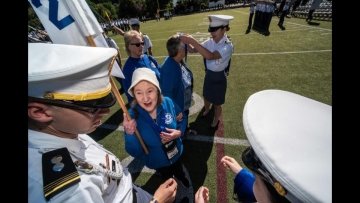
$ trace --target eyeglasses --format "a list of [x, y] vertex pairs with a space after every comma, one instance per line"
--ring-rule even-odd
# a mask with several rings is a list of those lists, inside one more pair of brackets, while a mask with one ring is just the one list
[[130, 43], [130, 45], [136, 45], [134, 46], [139, 47], [141, 46], [139, 45], [144, 46], [144, 42], [139, 42], [141, 43]]
[[208, 28], [208, 32], [214, 32], [221, 28], [224, 28], [224, 26], [220, 26], [216, 27], [210, 27]]
[[248, 147], [242, 154], [242, 160], [247, 167], [251, 170], [256, 173], [263, 179], [272, 185], [275, 189], [280, 195], [285, 196], [287, 192], [283, 186], [275, 179], [262, 163], [261, 161], [255, 153], [252, 147]]

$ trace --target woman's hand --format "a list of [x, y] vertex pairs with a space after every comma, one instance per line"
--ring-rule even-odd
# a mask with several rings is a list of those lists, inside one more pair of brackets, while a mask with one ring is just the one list
[[128, 120], [126, 115], [127, 114], [123, 113], [123, 119], [124, 117], [123, 124], [123, 125], [125, 133], [130, 135], [135, 133], [136, 127], [137, 125], [135, 119]]
[[224, 156], [221, 160], [221, 163], [228, 169], [229, 169], [235, 174], [239, 173], [242, 169], [242, 168], [237, 161], [233, 158], [228, 156]]
[[166, 143], [177, 138], [181, 136], [181, 131], [179, 130], [167, 128], [165, 128], [166, 130], [166, 132], [162, 132], [161, 131], [160, 136], [162, 143]]
[[183, 114], [181, 111], [176, 117], [177, 122], [178, 122], [182, 121], [183, 115]]

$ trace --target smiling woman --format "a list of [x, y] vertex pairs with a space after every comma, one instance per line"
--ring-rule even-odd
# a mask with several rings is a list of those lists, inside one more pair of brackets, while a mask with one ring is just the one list
[[[174, 102], [169, 98], [161, 96], [161, 90], [157, 79], [154, 72], [147, 68], [139, 68], [134, 71], [131, 84], [128, 93], [135, 98], [129, 111], [132, 118], [130, 121], [124, 117], [125, 141], [125, 149], [130, 155], [143, 161], [148, 168], [154, 169], [161, 175], [161, 179], [173, 177], [179, 182], [175, 202], [182, 202], [187, 199], [187, 202], [193, 202], [194, 196], [192, 183], [187, 168], [182, 164], [183, 145], [181, 137], [181, 131], [183, 123], [177, 122], [176, 118], [180, 112], [175, 110]], [[149, 150], [148, 154], [144, 153], [138, 141], [134, 135], [135, 127], [138, 129], [143, 139]]]

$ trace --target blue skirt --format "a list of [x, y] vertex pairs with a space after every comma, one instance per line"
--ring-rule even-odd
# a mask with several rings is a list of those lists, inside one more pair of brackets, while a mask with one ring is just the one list
[[216, 105], [221, 105], [225, 103], [225, 97], [227, 86], [227, 78], [225, 75], [224, 71], [217, 72], [209, 71], [211, 70], [206, 70], [206, 71], [203, 88], [203, 95], [206, 100]]

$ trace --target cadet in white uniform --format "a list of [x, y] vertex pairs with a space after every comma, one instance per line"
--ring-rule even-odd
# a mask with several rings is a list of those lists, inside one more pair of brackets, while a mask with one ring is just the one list
[[210, 110], [212, 103], [215, 110], [215, 114], [210, 127], [217, 127], [222, 113], [222, 107], [221, 105], [225, 103], [225, 97], [227, 86], [227, 76], [229, 72], [231, 58], [233, 51], [233, 45], [225, 32], [230, 30], [229, 21], [233, 19], [233, 16], [223, 15], [209, 15], [208, 17], [210, 22], [208, 30], [210, 33], [212, 38], [205, 41], [201, 44], [190, 35], [183, 35], [180, 37], [183, 43], [189, 44], [189, 52], [198, 52], [204, 57], [206, 74], [205, 75], [203, 90], [203, 94], [205, 102], [205, 110], [202, 116], [206, 116]]
[[94, 131], [101, 123], [101, 118], [110, 112], [109, 108], [116, 102], [111, 92], [111, 85], [109, 81], [109, 69], [117, 53], [115, 49], [111, 48], [90, 47], [54, 44], [29, 43], [28, 88], [28, 202], [84, 202], [88, 203], [115, 202], [171, 202], [175, 199], [177, 183], [171, 178], [161, 185], [153, 196], [133, 184], [130, 173], [122, 167], [120, 161], [115, 155], [98, 144], [86, 134]]
[[258, 202], [268, 202], [268, 196], [258, 193], [263, 193], [258, 186], [263, 184], [272, 193], [272, 197], [277, 196], [292, 202], [332, 202], [332, 107], [328, 105], [294, 93], [280, 90], [265, 90], [256, 93], [250, 96], [245, 104], [243, 114], [244, 130], [251, 146], [243, 152], [242, 157], [244, 164], [256, 174], [256, 180], [254, 184], [254, 193]]
[[257, 202], [273, 202], [277, 203], [288, 202], [298, 203], [299, 202], [332, 202], [332, 107], [330, 106], [294, 93], [280, 90], [264, 90], [251, 95], [246, 102], [243, 113], [243, 122], [246, 135], [249, 141], [250, 145], [242, 154], [242, 161], [255, 175], [255, 183], [253, 174], [246, 172], [248, 169], [243, 169], [234, 158], [225, 156], [221, 161], [223, 165], [233, 171], [236, 175], [234, 182], [237, 196], [243, 198], [247, 196], [252, 192], [255, 197]]

